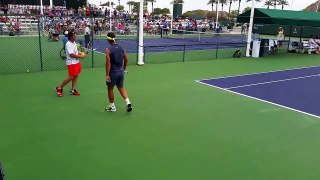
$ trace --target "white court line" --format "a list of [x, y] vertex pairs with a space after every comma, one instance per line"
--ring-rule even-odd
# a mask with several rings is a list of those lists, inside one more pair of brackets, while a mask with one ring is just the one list
[[282, 82], [293, 80], [302, 79], [313, 77], [320, 76], [320, 74], [316, 74], [316, 75], [305, 76], [294, 78], [284, 79], [280, 80], [270, 81], [259, 83], [248, 84], [246, 85], [237, 86], [226, 88], [224, 89], [230, 90], [228, 89], [233, 89], [245, 87], [249, 87], [258, 85], [269, 84], [273, 83]]
[[200, 81], [196, 80], [196, 82], [212, 87], [222, 90], [235, 94], [249, 98], [253, 99], [267, 103], [281, 107], [287, 109], [297, 112], [307, 115], [318, 118], [320, 118], [320, 116], [319, 116], [309, 113], [299, 110], [289, 107], [275, 103], [265, 100], [261, 99], [251, 96], [236, 92], [226, 89], [216, 86], [210, 84], [204, 83]]
[[281, 70], [268, 71], [262, 72], [253, 73], [243, 74], [236, 75], [224, 76], [219, 77], [215, 78], [211, 78], [199, 80], [195, 80], [198, 81], [209, 80], [213, 80], [227, 78], [235, 77], [246, 76], [255, 75], [264, 74], [271, 73], [282, 72], [295, 70], [304, 69], [319, 67], [320, 67], [320, 66], [305, 66], [307, 67], [293, 68]]

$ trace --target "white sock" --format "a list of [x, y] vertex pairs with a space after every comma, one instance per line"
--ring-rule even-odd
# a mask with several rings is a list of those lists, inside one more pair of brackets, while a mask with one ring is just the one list
[[110, 105], [111, 107], [115, 107], [115, 104], [114, 103], [110, 103]]
[[126, 100], [125, 98], [126, 104], [131, 104], [130, 100], [128, 99], [130, 98], [126, 98]]

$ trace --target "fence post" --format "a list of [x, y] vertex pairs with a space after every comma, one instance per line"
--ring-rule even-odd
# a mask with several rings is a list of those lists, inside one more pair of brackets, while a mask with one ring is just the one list
[[145, 56], [146, 52], [146, 48], [145, 46], [143, 50], [144, 50], [143, 62], [145, 63], [145, 59], [146, 55]]
[[91, 37], [90, 42], [91, 53], [92, 63], [91, 69], [92, 68], [96, 67], [94, 65], [94, 56], [93, 45], [94, 47], [93, 43], [94, 39], [93, 41], [94, 36], [94, 32], [93, 25], [95, 22], [94, 23], [95, 19], [92, 17], [92, 13], [90, 16], [91, 25], [90, 34]]
[[[287, 53], [289, 53], [290, 43], [291, 39], [292, 25], [290, 25], [290, 29], [289, 40], [288, 42]], [[278, 41], [278, 43], [279, 43], [279, 42]]]
[[38, 35], [39, 41], [40, 55], [40, 68], [42, 72], [43, 70], [43, 64], [42, 49], [41, 40], [40, 25], [40, 19], [38, 19]]
[[216, 59], [218, 59], [218, 54], [219, 44], [217, 44], [216, 49]]
[[184, 48], [183, 53], [183, 62], [185, 62], [185, 58], [186, 50], [186, 45], [184, 43], [184, 47], [183, 45]]

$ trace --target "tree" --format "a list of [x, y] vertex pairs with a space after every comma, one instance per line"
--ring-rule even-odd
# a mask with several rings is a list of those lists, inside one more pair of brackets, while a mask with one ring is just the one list
[[191, 17], [202, 18], [206, 17], [206, 13], [207, 14], [204, 10], [195, 10], [191, 11], [188, 11], [182, 15], [186, 17]]
[[229, 14], [231, 13], [231, 9], [232, 3], [236, 1], [237, 0], [229, 0], [229, 12], [228, 10]]
[[173, 4], [183, 4], [184, 2], [184, 0], [174, 0], [170, 3]]
[[155, 0], [144, 0], [148, 3], [149, 2], [151, 2], [152, 8], [152, 14], [154, 9], [153, 7], [153, 3], [157, 1]]
[[129, 12], [132, 13], [132, 8], [135, 2], [133, 1], [128, 1], [127, 4], [129, 7]]
[[116, 10], [119, 11], [124, 11], [124, 6], [122, 5], [118, 5], [117, 7], [116, 5]]
[[134, 2], [132, 8], [132, 13], [137, 13], [138, 15], [140, 7], [140, 3], [138, 2]]
[[238, 8], [238, 14], [240, 14], [240, 10], [241, 0], [237, 0], [239, 1]]
[[237, 10], [232, 10], [229, 14], [229, 19], [234, 19], [239, 15]]
[[251, 7], [246, 7], [243, 11], [243, 13], [251, 10]]
[[162, 13], [162, 9], [160, 8], [156, 8], [154, 9], [152, 14], [157, 15], [163, 14]]
[[270, 0], [266, 0], [264, 5], [268, 7], [266, 8], [269, 9], [269, 7], [273, 5], [273, 2]]
[[212, 10], [213, 12], [213, 7], [216, 2], [217, 4], [217, 0], [209, 0], [209, 3], [208, 1], [207, 5], [211, 5], [212, 6]]
[[274, 9], [276, 9], [277, 3], [278, 0], [271, 0], [273, 1]]
[[116, 5], [112, 2], [110, 3], [109, 1], [103, 4], [100, 4], [100, 6], [106, 6], [110, 7], [110, 4], [113, 8], [113, 5]]
[[167, 16], [165, 15], [170, 14], [170, 10], [167, 8], [163, 8], [162, 11], [162, 15]]
[[219, 4], [220, 2], [222, 7], [222, 12], [223, 10], [224, 5], [228, 4], [227, 3], [227, 0], [219, 0]]
[[[240, 8], [241, 0], [237, 0], [239, 1], [238, 10], [239, 15], [240, 13]], [[257, 0], [255, 1], [260, 2], [262, 0]], [[246, 1], [250, 1], [252, 0], [248, 0]], [[244, 11], [243, 10], [243, 12], [244, 12]]]
[[284, 7], [284, 6], [288, 6], [289, 4], [287, 0], [278, 0], [278, 4], [281, 5], [283, 11]]
[[152, 14], [155, 15], [161, 15], [159, 14], [166, 16], [164, 15], [170, 14], [170, 10], [167, 8], [162, 9], [160, 8], [155, 8]]
[[[139, 14], [140, 6], [140, 2], [134, 2], [132, 10], [132, 13], [136, 13]], [[146, 2], [144, 2], [144, 13], [146, 13], [147, 12], [146, 7]]]

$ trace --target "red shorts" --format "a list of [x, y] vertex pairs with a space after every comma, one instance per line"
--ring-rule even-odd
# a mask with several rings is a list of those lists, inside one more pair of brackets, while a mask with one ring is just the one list
[[69, 76], [78, 76], [79, 73], [80, 75], [81, 71], [81, 66], [82, 66], [80, 62], [76, 64], [67, 65], [68, 71]]

